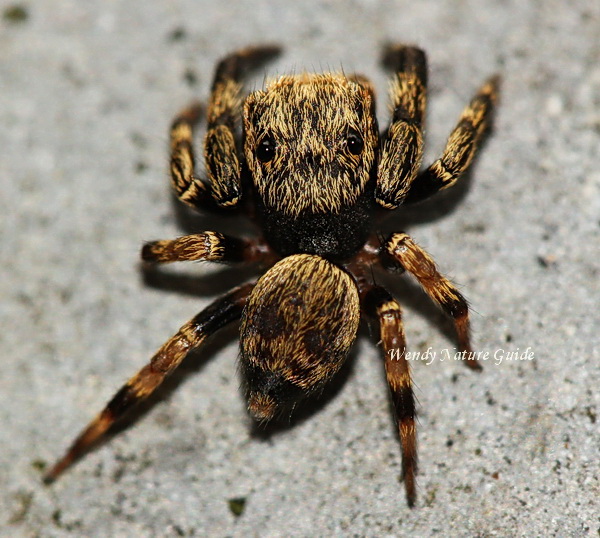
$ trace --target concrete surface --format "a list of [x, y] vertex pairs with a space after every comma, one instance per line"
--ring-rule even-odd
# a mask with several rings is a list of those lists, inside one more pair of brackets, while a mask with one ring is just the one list
[[[534, 2], [478, 0], [432, 1], [224, 2], [18, 0], [0, 2], [0, 246], [2, 274], [0, 281], [0, 524], [3, 536], [598, 536], [600, 366], [598, 257], [600, 250], [600, 3], [589, 0]], [[533, 361], [488, 361], [480, 376], [442, 357], [454, 344], [450, 328], [414, 285], [398, 284], [394, 289], [403, 300], [410, 350], [436, 350], [436, 361], [413, 366], [419, 406], [420, 475], [417, 507], [408, 510], [399, 478], [400, 459], [378, 352], [366, 337], [361, 340], [348, 367], [324, 400], [307, 406], [292, 425], [256, 435], [245, 412], [236, 367], [235, 330], [215, 339], [201, 356], [184, 367], [141, 417], [88, 456], [50, 488], [41, 486], [41, 469], [61, 454], [76, 433], [175, 330], [215, 296], [249, 274], [193, 263], [168, 269], [164, 277], [143, 279], [137, 256], [142, 240], [176, 237], [198, 226], [220, 229], [240, 227], [222, 220], [178, 218], [167, 183], [166, 131], [173, 114], [195, 97], [206, 99], [214, 63], [233, 48], [264, 41], [284, 43], [287, 52], [268, 67], [269, 73], [342, 67], [371, 76], [379, 89], [379, 111], [385, 125], [386, 76], [378, 62], [381, 43], [392, 40], [417, 43], [429, 52], [430, 76], [427, 159], [436, 157], [465, 103], [487, 75], [502, 73], [503, 91], [495, 129], [468, 179], [451, 194], [399, 215], [386, 229], [406, 229], [435, 256], [441, 268], [457, 282], [472, 304], [475, 347], [488, 353], [530, 350]], [[262, 73], [249, 86], [261, 86]]]

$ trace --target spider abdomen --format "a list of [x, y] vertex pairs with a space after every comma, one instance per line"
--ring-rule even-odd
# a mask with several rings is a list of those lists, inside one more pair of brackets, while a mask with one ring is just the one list
[[300, 254], [284, 258], [261, 277], [250, 295], [242, 318], [241, 333], [241, 359], [248, 390], [249, 410], [254, 417], [260, 420], [272, 418], [278, 409], [288, 407], [303, 397], [319, 389], [340, 369], [356, 337], [360, 316], [360, 307], [357, 287], [352, 278], [342, 269], [319, 256]]

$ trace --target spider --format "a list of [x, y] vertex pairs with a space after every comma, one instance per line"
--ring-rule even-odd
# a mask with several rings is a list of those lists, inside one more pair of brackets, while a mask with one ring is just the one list
[[[224, 58], [216, 68], [208, 110], [204, 154], [208, 182], [196, 176], [192, 137], [202, 107], [195, 103], [174, 119], [170, 132], [171, 182], [179, 199], [195, 209], [239, 208], [260, 226], [261, 238], [243, 239], [212, 231], [144, 244], [141, 255], [144, 261], [156, 264], [193, 260], [259, 264], [265, 271], [256, 282], [241, 285], [219, 298], [186, 324], [156, 352], [148, 364], [127, 382], [44, 477], [49, 484], [99, 440], [116, 420], [151, 395], [192, 350], [223, 326], [240, 319], [241, 366], [250, 416], [262, 423], [318, 391], [339, 371], [355, 341], [362, 316], [371, 322], [381, 347], [401, 443], [403, 477], [409, 506], [415, 505], [417, 457], [415, 410], [400, 304], [386, 289], [374, 283], [372, 267], [412, 274], [432, 300], [454, 321], [460, 347], [471, 369], [480, 369], [470, 350], [468, 304], [453, 284], [439, 273], [431, 257], [405, 233], [393, 233], [384, 241], [373, 231], [375, 218], [398, 208], [401, 204], [418, 202], [454, 184], [469, 166], [490, 122], [498, 91], [498, 77], [489, 79], [468, 104], [451, 134], [441, 157], [421, 171], [427, 76], [426, 55], [414, 46], [386, 46], [382, 63], [394, 73], [391, 85], [392, 115], [388, 129], [380, 137], [376, 115], [374, 90], [367, 78], [334, 73], [286, 75], [268, 82], [264, 88], [241, 98], [243, 75], [280, 52], [279, 46], [247, 47]], [[241, 144], [236, 123], [243, 116]]]

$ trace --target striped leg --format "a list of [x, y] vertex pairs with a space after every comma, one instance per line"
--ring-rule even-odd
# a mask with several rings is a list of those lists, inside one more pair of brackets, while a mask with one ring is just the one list
[[447, 188], [453, 185], [468, 168], [481, 142], [483, 135], [490, 125], [492, 113], [498, 97], [500, 77], [491, 77], [482, 87], [463, 112], [457, 125], [449, 137], [444, 151], [441, 157], [432, 164], [415, 179], [405, 199], [407, 203], [417, 202], [426, 199], [440, 190]]
[[117, 392], [104, 409], [80, 434], [62, 459], [57, 462], [44, 477], [44, 482], [48, 484], [53, 482], [59, 475], [76, 461], [107, 432], [114, 423], [131, 409], [147, 398], [157, 389], [167, 376], [176, 369], [189, 352], [203, 344], [206, 338], [227, 324], [241, 317], [242, 312], [253, 285], [249, 284], [236, 289], [212, 303], [203, 311], [187, 323], [169, 340], [161, 347], [148, 364], [134, 376]]
[[481, 365], [473, 356], [470, 340], [470, 330], [467, 300], [458, 291], [455, 286], [438, 271], [434, 262], [429, 255], [406, 234], [402, 233], [394, 233], [383, 247], [382, 251], [415, 277], [431, 299], [439, 305], [446, 314], [453, 318], [458, 336], [458, 343], [460, 348], [465, 354], [467, 367], [480, 371]]
[[195, 176], [195, 159], [193, 147], [193, 133], [194, 125], [198, 122], [201, 112], [201, 107], [199, 103], [195, 103], [180, 113], [172, 123], [170, 133], [170, 144], [171, 152], [170, 163], [171, 183], [179, 199], [185, 203], [195, 208], [213, 208], [215, 204], [211, 196], [209, 188], [200, 178]]
[[193, 131], [201, 113], [201, 106], [196, 102], [180, 113], [173, 122], [170, 130], [171, 160], [171, 182], [179, 199], [192, 207], [213, 209], [217, 206], [225, 207], [235, 205], [241, 195], [240, 168], [235, 140], [235, 127], [241, 113], [241, 77], [247, 70], [261, 63], [276, 54], [279, 49], [271, 46], [244, 49], [225, 58], [218, 65], [213, 82], [211, 99], [208, 109], [208, 128], [205, 144], [205, 156], [210, 182], [206, 183], [195, 175], [195, 157], [193, 147]]
[[402, 467], [408, 506], [414, 506], [416, 495], [415, 475], [417, 470], [417, 451], [415, 417], [415, 407], [409, 365], [405, 355], [406, 348], [404, 331], [402, 323], [400, 305], [386, 290], [380, 287], [373, 287], [366, 294], [364, 300], [364, 310], [372, 319], [378, 322], [379, 330], [378, 336], [381, 341], [384, 353], [386, 376], [394, 406], [402, 449]]
[[384, 139], [379, 166], [376, 193], [376, 201], [386, 209], [394, 209], [401, 204], [418, 172], [421, 165], [423, 153], [423, 129], [426, 101], [427, 69], [425, 53], [418, 48], [407, 46], [393, 46], [385, 51], [384, 64], [395, 72], [390, 91], [393, 113], [392, 120]]
[[218, 232], [206, 232], [185, 236], [172, 240], [161, 240], [146, 243], [142, 249], [141, 256], [144, 261], [158, 263], [169, 263], [179, 261], [195, 261], [199, 260], [234, 263], [243, 262], [251, 263], [263, 258], [271, 251], [267, 245], [257, 240], [240, 239], [222, 234]]
[[212, 195], [218, 205], [223, 207], [236, 206], [242, 194], [241, 188], [240, 165], [235, 137], [235, 127], [241, 116], [241, 79], [245, 72], [279, 53], [280, 48], [273, 46], [245, 48], [225, 58], [218, 64], [213, 82], [211, 99], [208, 110], [208, 128], [205, 140], [205, 160], [211, 186]]

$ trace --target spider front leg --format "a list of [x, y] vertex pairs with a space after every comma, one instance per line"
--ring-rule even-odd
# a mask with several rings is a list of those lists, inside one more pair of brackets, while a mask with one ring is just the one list
[[196, 261], [200, 260], [233, 263], [251, 263], [263, 259], [272, 252], [267, 244], [259, 240], [250, 240], [231, 237], [218, 232], [209, 231], [207, 232], [185, 236], [172, 240], [161, 240], [146, 243], [142, 249], [141, 256], [144, 261], [158, 263], [169, 263], [179, 261]]
[[280, 52], [279, 47], [270, 46], [244, 49], [224, 58], [218, 65], [214, 77], [210, 102], [207, 113], [208, 125], [204, 152], [209, 180], [208, 184], [194, 175], [195, 167], [195, 159], [193, 147], [193, 129], [200, 116], [201, 108], [197, 102], [180, 113], [173, 122], [170, 133], [171, 147], [171, 182], [176, 193], [180, 200], [195, 208], [227, 207], [236, 205], [241, 195], [241, 170], [235, 138], [235, 128], [241, 114], [241, 78], [245, 72]]
[[215, 202], [211, 195], [209, 187], [201, 178], [195, 176], [195, 159], [193, 147], [193, 135], [194, 127], [200, 117], [202, 106], [198, 103], [194, 103], [178, 115], [172, 123], [170, 131], [170, 164], [171, 184], [178, 198], [185, 203], [194, 208], [214, 208]]
[[409, 365], [405, 355], [406, 347], [405, 337], [402, 322], [400, 305], [386, 290], [380, 287], [372, 287], [365, 295], [363, 301], [363, 309], [378, 325], [378, 334], [384, 354], [386, 377], [390, 390], [395, 412], [402, 449], [402, 474], [409, 506], [414, 506], [416, 495], [415, 475], [417, 470], [417, 451], [415, 417], [415, 407]]
[[237, 205], [242, 193], [241, 180], [241, 169], [235, 135], [235, 129], [241, 115], [241, 77], [250, 69], [262, 63], [280, 52], [280, 48], [275, 46], [246, 48], [226, 57], [218, 64], [213, 82], [211, 99], [208, 110], [208, 128], [205, 140], [205, 159], [207, 170], [211, 183], [212, 194], [217, 204], [224, 207]]
[[453, 319], [457, 333], [459, 348], [464, 354], [467, 366], [476, 370], [480, 370], [482, 365], [474, 358], [470, 342], [470, 329], [468, 307], [466, 299], [460, 294], [455, 286], [438, 271], [434, 262], [429, 255], [406, 234], [402, 233], [394, 233], [383, 246], [381, 250], [386, 265], [385, 258], [390, 259], [415, 277], [431, 299], [439, 305], [445, 313]]
[[439, 191], [453, 185], [469, 167], [485, 133], [490, 126], [493, 112], [498, 97], [500, 78], [496, 76], [489, 79], [480, 89], [463, 112], [457, 125], [447, 140], [446, 147], [441, 157], [432, 164], [413, 181], [404, 201], [408, 203], [418, 202], [427, 198]]
[[173, 372], [190, 352], [201, 345], [208, 337], [227, 324], [240, 318], [248, 297], [254, 285], [248, 284], [235, 289], [214, 302], [186, 324], [158, 350], [149, 363], [127, 382], [113, 397], [102, 412], [81, 432], [63, 458], [58, 461], [44, 477], [44, 482], [48, 484], [53, 482], [59, 475], [76, 461], [109, 430], [112, 425], [134, 407], [147, 398], [158, 388], [167, 376]]
[[387, 132], [384, 136], [378, 171], [378, 178], [375, 196], [377, 203], [387, 209], [394, 209], [400, 205], [409, 191], [410, 187], [420, 168], [423, 155], [423, 129], [426, 101], [427, 69], [425, 53], [418, 48], [407, 46], [392, 46], [385, 51], [384, 64], [396, 72], [391, 84], [392, 119]]

